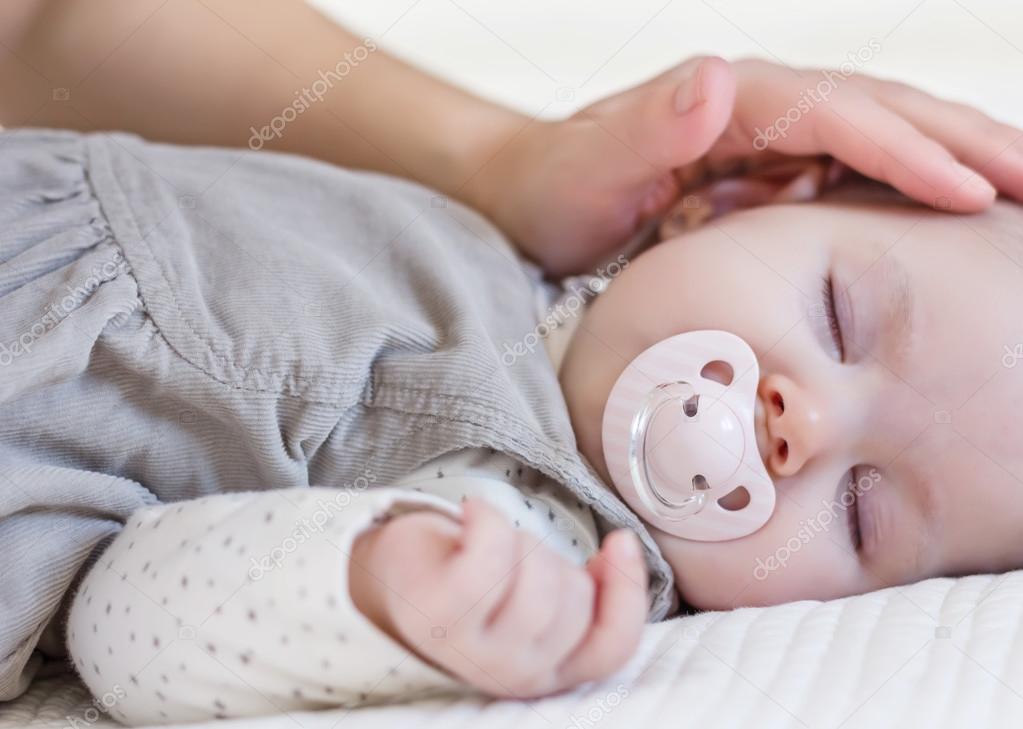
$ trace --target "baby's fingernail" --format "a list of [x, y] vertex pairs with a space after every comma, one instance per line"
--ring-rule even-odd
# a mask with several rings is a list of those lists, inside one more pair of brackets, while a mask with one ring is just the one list
[[677, 89], [674, 100], [676, 113], [682, 115], [687, 113], [704, 101], [702, 83], [703, 75], [702, 71], [704, 64], [700, 61], [693, 70], [680, 84]]
[[621, 556], [627, 559], [639, 559], [641, 555], [641, 548], [637, 537], [632, 531], [626, 531], [621, 538], [620, 536], [619, 552]]

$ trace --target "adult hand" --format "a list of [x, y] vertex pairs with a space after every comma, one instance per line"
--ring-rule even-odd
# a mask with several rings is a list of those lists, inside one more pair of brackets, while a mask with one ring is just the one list
[[562, 121], [533, 123], [508, 142], [481, 171], [473, 200], [551, 274], [580, 271], [601, 261], [652, 219], [661, 215], [684, 193], [686, 184], [710, 171], [746, 159], [788, 155], [831, 155], [862, 174], [887, 182], [908, 196], [935, 208], [958, 212], [981, 211], [993, 202], [997, 189], [1023, 200], [1023, 155], [1020, 130], [997, 122], [969, 107], [939, 99], [905, 85], [837, 71], [797, 70], [758, 60], [729, 63], [717, 57], [694, 58], [641, 85], [597, 102]]

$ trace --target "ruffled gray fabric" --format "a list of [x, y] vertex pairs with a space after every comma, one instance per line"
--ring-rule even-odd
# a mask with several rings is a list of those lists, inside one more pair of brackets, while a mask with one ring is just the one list
[[[62, 598], [98, 546], [118, 531], [122, 522], [136, 509], [155, 500], [154, 495], [130, 480], [81, 468], [61, 448], [59, 428], [73, 429], [77, 410], [89, 402], [62, 399], [70, 384], [86, 374], [97, 338], [107, 326], [130, 315], [139, 305], [137, 289], [85, 177], [84, 146], [80, 140], [60, 133], [35, 137], [50, 153], [40, 155], [34, 145], [14, 144], [10, 135], [0, 135], [0, 373], [0, 473], [0, 548], [3, 552], [0, 603], [0, 701], [20, 695], [42, 662], [42, 654], [33, 652], [49, 622], [58, 614]], [[22, 419], [27, 407], [46, 414], [54, 426], [47, 431], [26, 427], [32, 418]]]

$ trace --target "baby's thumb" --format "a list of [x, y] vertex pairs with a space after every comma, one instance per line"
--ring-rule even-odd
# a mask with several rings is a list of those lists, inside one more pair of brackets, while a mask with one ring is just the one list
[[600, 552], [591, 559], [586, 568], [595, 581], [597, 590], [592, 621], [588, 632], [560, 669], [560, 677], [565, 687], [571, 687], [585, 682], [604, 678], [620, 668], [634, 652], [639, 642], [647, 613], [647, 572], [641, 545], [636, 535], [620, 528], [606, 538]]

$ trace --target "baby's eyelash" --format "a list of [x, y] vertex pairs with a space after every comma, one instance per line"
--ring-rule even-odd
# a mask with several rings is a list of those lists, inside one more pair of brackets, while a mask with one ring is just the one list
[[862, 539], [861, 526], [859, 516], [859, 495], [856, 488], [859, 483], [857, 476], [857, 467], [852, 467], [845, 476], [849, 481], [847, 488], [852, 497], [850, 505], [847, 508], [847, 520], [853, 547], [858, 553], [862, 547]]
[[838, 350], [840, 360], [844, 360], [844, 348], [842, 334], [836, 311], [832, 278], [829, 275], [822, 278], [822, 287], [821, 291], [824, 307], [824, 311], [828, 322], [830, 334], [835, 345]]

